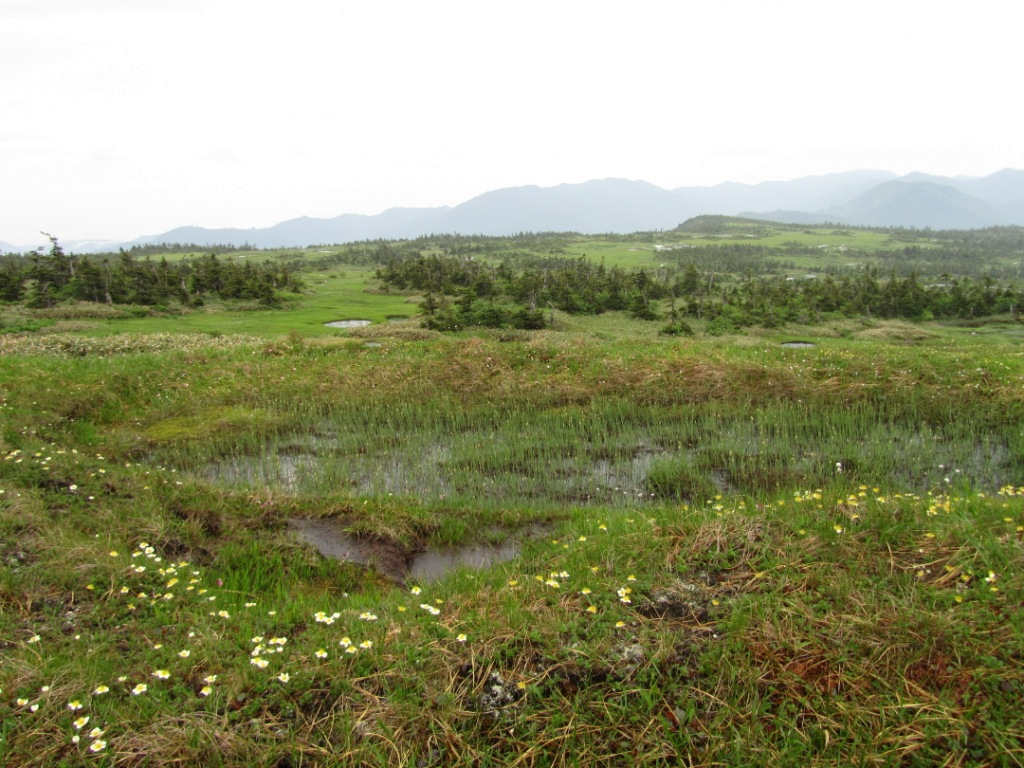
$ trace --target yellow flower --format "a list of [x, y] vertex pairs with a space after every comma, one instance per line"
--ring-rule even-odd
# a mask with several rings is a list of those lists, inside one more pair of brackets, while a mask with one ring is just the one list
[[93, 691], [93, 695], [100, 695], [105, 693], [109, 691], [109, 687], [103, 684], [99, 684]]
[[148, 690], [148, 686], [144, 683], [138, 683], [132, 690], [132, 695], [140, 695]]
[[457, 635], [456, 640], [461, 643], [465, 643], [467, 640], [467, 636], [463, 633], [459, 633], [461, 634]]
[[170, 677], [170, 671], [163, 669], [157, 669], [151, 674], [158, 679], [165, 680]]
[[285, 683], [289, 682], [290, 678], [289, 674], [285, 672], [281, 672], [277, 677], [280, 682]]
[[186, 649], [178, 652], [178, 656], [182, 658], [188, 658], [190, 655], [190, 650]]
[[200, 689], [199, 694], [205, 697], [209, 696], [212, 692], [212, 686], [207, 685]]
[[72, 700], [67, 705], [70, 711], [75, 711], [81, 709], [82, 705], [80, 701], [76, 700]]
[[73, 721], [73, 725], [76, 730], [81, 730], [84, 726], [88, 724], [90, 717], [88, 716], [82, 716]]
[[96, 740], [90, 745], [89, 750], [94, 753], [102, 751], [107, 745], [106, 741], [100, 740]]
[[320, 647], [315, 653], [316, 657], [321, 659], [325, 658], [329, 655], [326, 650]]
[[591, 605], [585, 610], [588, 612], [594, 614], [596, 614], [598, 609], [597, 609], [596, 605]]

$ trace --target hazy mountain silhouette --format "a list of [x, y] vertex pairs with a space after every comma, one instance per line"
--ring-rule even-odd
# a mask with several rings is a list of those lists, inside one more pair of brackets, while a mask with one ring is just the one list
[[744, 211], [763, 211], [785, 209], [796, 211], [816, 211], [848, 201], [882, 182], [897, 178], [894, 173], [867, 169], [847, 172], [806, 177], [788, 181], [770, 181], [752, 185], [728, 182], [711, 187], [686, 187], [673, 190], [684, 197], [703, 214], [708, 213], [730, 215], [737, 215]]
[[485, 193], [453, 208], [439, 222], [445, 232], [472, 234], [502, 235], [527, 231], [572, 231], [586, 234], [656, 230], [670, 228], [694, 214], [685, 201], [668, 191], [647, 182], [616, 179], [605, 179], [545, 188], [534, 186], [508, 188]]
[[851, 199], [814, 211], [772, 210], [767, 212], [746, 212], [742, 214], [755, 218], [804, 224], [819, 223], [839, 223], [857, 226], [867, 226], [945, 229], [971, 229], [999, 225], [1024, 225], [1024, 172], [1007, 169], [986, 177], [975, 179], [940, 177], [916, 173], [879, 184]]
[[900, 181], [884, 182], [843, 205], [835, 206], [828, 211], [830, 219], [863, 226], [899, 226], [915, 228], [950, 229], [970, 229], [1008, 223], [997, 206], [961, 191], [955, 187], [930, 181]]
[[[708, 187], [688, 187], [666, 190], [644, 181], [608, 179], [549, 187], [523, 186], [489, 191], [451, 208], [391, 208], [378, 215], [345, 214], [332, 218], [297, 217], [263, 229], [182, 227], [122, 244], [193, 243], [202, 246], [247, 244], [258, 247], [290, 247], [392, 238], [409, 238], [439, 233], [505, 235], [529, 231], [572, 231], [587, 234], [669, 230], [691, 217], [706, 214], [739, 215], [805, 224], [829, 222], [868, 226], [896, 226], [940, 229], [985, 227], [1000, 224], [1024, 224], [1024, 170], [1006, 169], [982, 178], [944, 177], [915, 173], [900, 177], [888, 171], [862, 170], [750, 185], [730, 182]], [[70, 251], [78, 244], [64, 243]], [[10, 251], [25, 250], [10, 245]]]

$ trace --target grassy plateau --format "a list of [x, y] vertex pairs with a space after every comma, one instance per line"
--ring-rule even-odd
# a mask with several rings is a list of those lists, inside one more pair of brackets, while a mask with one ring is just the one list
[[[860, 318], [717, 336], [668, 337], [620, 312], [582, 318], [556, 313], [551, 330], [438, 333], [388, 318], [415, 316], [417, 297], [373, 292], [370, 267], [347, 266], [311, 273], [287, 309], [230, 309], [128, 318], [66, 307], [34, 330], [0, 335], [0, 764], [14, 766], [846, 766], [1012, 766], [1024, 764], [1024, 352], [1019, 323], [1003, 320], [969, 327]], [[296, 536], [289, 520], [334, 520], [380, 559], [404, 564], [421, 552], [516, 541], [517, 556], [486, 568], [457, 567], [430, 581], [324, 556]], [[595, 239], [571, 244], [589, 257], [635, 257], [629, 243]], [[322, 324], [339, 319], [371, 319], [365, 328], [337, 330]], [[8, 307], [8, 324], [28, 317]]]

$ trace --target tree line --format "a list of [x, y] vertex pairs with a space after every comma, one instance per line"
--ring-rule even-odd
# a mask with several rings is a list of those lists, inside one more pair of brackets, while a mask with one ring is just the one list
[[132, 252], [122, 250], [115, 258], [108, 255], [85, 256], [66, 253], [55, 238], [51, 238], [51, 247], [48, 253], [37, 252], [24, 256], [7, 255], [0, 259], [0, 300], [11, 302], [23, 301], [30, 308], [47, 308], [68, 300], [113, 304], [161, 305], [176, 302], [188, 306], [201, 306], [208, 298], [254, 300], [265, 306], [280, 305], [282, 291], [302, 291], [302, 283], [294, 268], [288, 265], [220, 257], [212, 253], [171, 263], [164, 257], [157, 261], [136, 258]]
[[612, 268], [583, 258], [538, 257], [520, 260], [515, 268], [505, 261], [494, 263], [474, 258], [419, 254], [409, 258], [394, 257], [376, 271], [376, 277], [390, 289], [425, 294], [422, 309], [426, 326], [447, 331], [470, 326], [544, 327], [544, 311], [555, 309], [571, 314], [597, 314], [609, 311], [624, 311], [634, 318], [649, 320], [668, 319], [667, 332], [686, 332], [686, 317], [709, 321], [711, 330], [726, 331], [753, 325], [770, 327], [786, 322], [817, 322], [831, 317], [865, 316], [916, 320], [977, 318], [999, 314], [1018, 314], [1024, 299], [1024, 292], [1011, 284], [1000, 284], [990, 277], [974, 278], [944, 274], [926, 282], [917, 274], [882, 273], [877, 267], [867, 266], [838, 275], [827, 274], [819, 278], [794, 278], [772, 273], [736, 278], [714, 270], [700, 270], [695, 262], [656, 270]]

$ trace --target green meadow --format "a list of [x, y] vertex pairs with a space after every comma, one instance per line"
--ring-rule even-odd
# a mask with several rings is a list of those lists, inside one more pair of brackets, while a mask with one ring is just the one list
[[[0, 352], [0, 764], [15, 766], [710, 766], [717, 765], [1014, 766], [1024, 757], [1024, 332], [1015, 315], [947, 323], [843, 317], [714, 336], [696, 319], [693, 336], [670, 336], [622, 311], [582, 317], [552, 310], [547, 330], [483, 329], [444, 333], [423, 329], [416, 318], [423, 296], [382, 288], [371, 264], [319, 264], [311, 248], [303, 289], [274, 309], [230, 301], [190, 310], [62, 306], [43, 312], [5, 306]], [[561, 252], [628, 268], [658, 264], [665, 232], [617, 238], [565, 237]], [[770, 229], [763, 239], [879, 251], [892, 245], [886, 232]], [[332, 524], [369, 555], [361, 562], [329, 557], [295, 533], [297, 520]], [[414, 576], [418, 556], [508, 545], [516, 556]], [[364, 328], [335, 329], [325, 322], [369, 319]], [[702, 233], [675, 232], [677, 244]]]

